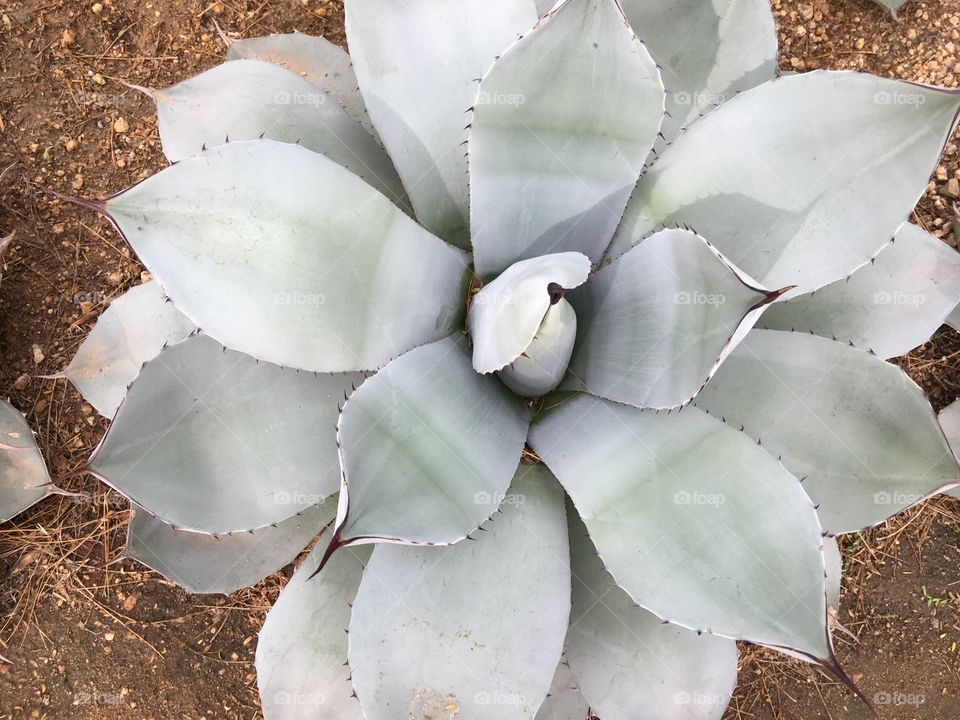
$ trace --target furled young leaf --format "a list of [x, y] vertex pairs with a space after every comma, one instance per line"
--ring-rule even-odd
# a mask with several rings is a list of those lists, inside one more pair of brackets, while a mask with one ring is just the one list
[[820, 528], [814, 507], [798, 481], [774, 458], [744, 434], [692, 406], [675, 413], [644, 411], [580, 393], [543, 411], [532, 424], [529, 442], [565, 487], [615, 581], [647, 610], [678, 625], [723, 636], [797, 650], [811, 657], [825, 659], [830, 655]]
[[615, 258], [663, 225], [689, 224], [711, 241], [731, 261], [768, 288], [796, 285], [793, 295], [810, 292], [847, 275], [870, 260], [903, 223], [924, 191], [931, 172], [955, 124], [960, 93], [852, 72], [815, 72], [780, 77], [735, 97], [698, 122], [672, 144], [639, 182], [608, 254]]
[[499, 376], [506, 386], [522, 397], [540, 397], [558, 386], [566, 373], [576, 339], [577, 321], [575, 312], [567, 300], [562, 299], [549, 309], [533, 340], [520, 357], [499, 372]]
[[164, 346], [180, 342], [196, 330], [196, 326], [167, 300], [156, 283], [148, 282], [132, 288], [111, 302], [108, 308], [103, 312], [64, 372], [65, 376], [76, 386], [86, 400], [103, 416], [112, 418], [124, 397], [128, 387], [140, 371], [143, 364], [156, 356]]
[[338, 528], [338, 542], [382, 540], [432, 544], [456, 543], [468, 535], [497, 509], [509, 484], [521, 455], [530, 417], [528, 408], [495, 378], [478, 374], [472, 369], [466, 339], [458, 335], [413, 350], [392, 362], [355, 392], [344, 407], [338, 428], [343, 479]]
[[340, 476], [334, 427], [344, 395], [363, 380], [362, 373], [319, 375], [282, 368], [233, 351], [224, 351], [216, 341], [200, 334], [168, 348], [147, 364], [131, 387], [103, 441], [88, 464], [91, 471], [174, 528], [214, 534], [251, 530], [278, 523], [320, 502], [337, 491]]
[[509, 47], [483, 77], [475, 106], [468, 146], [470, 161], [470, 216], [477, 275], [489, 280], [518, 260], [567, 251], [579, 251], [597, 262], [613, 234], [663, 119], [665, 96], [657, 68], [642, 44], [635, 38], [615, 0], [567, 0], [552, 10], [536, 27]]
[[877, 524], [960, 478], [960, 472], [931, 408], [919, 387], [899, 368], [861, 350], [813, 335], [770, 330], [754, 330], [727, 360], [713, 380], [695, 400], [696, 406], [741, 427], [803, 481], [803, 487], [816, 504], [824, 529], [830, 534], [857, 531]]
[[374, 189], [331, 160], [298, 146], [267, 140], [223, 145], [172, 166], [109, 200], [105, 209], [176, 306], [207, 333], [229, 347], [278, 364], [323, 372], [375, 369], [411, 347], [443, 337], [462, 325], [462, 300], [466, 285], [468, 256], [426, 232]]
[[663, 623], [661, 619], [636, 604], [605, 569], [576, 510], [571, 509], [569, 515], [573, 596], [570, 627], [568, 631], [566, 656], [591, 709], [604, 720], [634, 720], [643, 716], [662, 720], [720, 720], [736, 685], [738, 652], [735, 641], [708, 634], [699, 635], [685, 628]]
[[771, 329], [811, 332], [874, 351], [881, 359], [899, 356], [928, 341], [960, 299], [960, 253], [915, 225], [907, 223], [898, 232], [893, 242], [883, 249], [874, 261], [856, 271], [849, 278], [837, 281], [809, 295], [773, 305], [758, 322], [758, 326]]
[[300, 76], [274, 64], [257, 60], [240, 60], [220, 65], [165, 90], [150, 92], [157, 104], [159, 130], [165, 154], [171, 162], [182, 160], [226, 141], [254, 140], [260, 137], [291, 143], [298, 142], [308, 149], [326, 156], [349, 170], [399, 205], [408, 207], [402, 184], [386, 152], [360, 124], [346, 113], [337, 101]]
[[473, 343], [473, 365], [477, 372], [486, 373], [497, 371], [517, 359], [532, 342], [554, 300], [551, 285], [555, 294], [560, 295], [560, 291], [574, 288], [584, 283], [590, 272], [590, 260], [579, 252], [566, 252], [524, 260], [513, 265], [477, 293], [470, 307], [468, 322]]
[[476, 96], [476, 82], [497, 55], [521, 33], [529, 29], [538, 18], [531, 0], [378, 0], [346, 0], [345, 21], [351, 55], [368, 111], [402, 178], [419, 220], [429, 231], [461, 247], [469, 248], [467, 163], [461, 143], [467, 138], [468, 112]]
[[363, 546], [347, 548], [330, 559], [322, 574], [313, 577], [332, 533], [329, 529], [318, 541], [314, 549], [283, 590], [267, 616], [259, 636], [256, 653], [258, 684], [265, 720], [363, 720], [360, 705], [352, 695], [349, 669], [346, 664], [351, 607], [361, 580], [364, 565], [369, 559], [371, 548]]
[[358, 82], [349, 55], [341, 48], [324, 38], [295, 31], [288, 34], [277, 34], [240, 40], [229, 43], [227, 61], [246, 59], [262, 60], [278, 65], [298, 75], [336, 100], [346, 112], [373, 135], [374, 130], [358, 86]]
[[586, 720], [588, 716], [589, 706], [582, 694], [569, 666], [566, 660], [562, 658], [558, 665], [547, 697], [542, 704], [534, 720]]
[[666, 116], [661, 130], [665, 143], [673, 140], [683, 128], [689, 127], [700, 115], [733, 98], [737, 92], [749, 89], [774, 77], [777, 66], [777, 33], [768, 0], [738, 0], [719, 2], [704, 0], [676, 0], [666, 3], [656, 0], [622, 0], [623, 9], [633, 28], [659, 65], [664, 84], [669, 91]]
[[396, 720], [401, 717], [430, 718], [462, 717], [477, 720], [530, 720], [548, 693], [560, 656], [570, 612], [570, 567], [563, 492], [543, 465], [521, 465], [500, 514], [487, 523], [477, 542], [466, 542], [443, 548], [421, 548], [381, 545], [375, 549], [358, 591], [350, 624], [349, 659], [354, 685], [366, 720]]
[[738, 329], [749, 330], [765, 306], [777, 296], [753, 284], [701, 237], [684, 230], [662, 230], [598, 272], [584, 288], [569, 295], [578, 319], [579, 335], [570, 365], [570, 376], [564, 387], [581, 390], [639, 407], [668, 408], [686, 403], [698, 392], [739, 340]]
[[[960, 450], [960, 401], [955, 401], [939, 412], [938, 419], [943, 431], [954, 454], [957, 455]], [[947, 493], [960, 499], [960, 487], [954, 487]]]
[[292, 561], [301, 550], [328, 525], [334, 520], [337, 504], [334, 496], [317, 505], [309, 507], [281, 522], [252, 531], [217, 536], [175, 529], [139, 506], [133, 505], [124, 556], [138, 560], [191, 593], [230, 593], [244, 587], [250, 587]]
[[43, 458], [38, 448], [32, 430], [21, 413], [7, 401], [0, 401], [0, 522], [7, 521], [45, 497], [48, 492], [48, 484], [50, 480]]

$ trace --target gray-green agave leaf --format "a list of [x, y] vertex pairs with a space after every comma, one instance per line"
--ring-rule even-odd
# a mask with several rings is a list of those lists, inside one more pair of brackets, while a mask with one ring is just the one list
[[530, 418], [530, 410], [494, 377], [480, 375], [472, 369], [466, 339], [456, 335], [405, 353], [363, 384], [345, 405], [337, 428], [344, 482], [333, 549], [342, 545], [380, 540], [424, 544], [458, 543], [497, 510], [509, 486], [522, 452]]
[[636, 604], [630, 596], [617, 586], [598, 555], [581, 519], [572, 511], [569, 516], [573, 594], [571, 620], [566, 643], [566, 657], [584, 695], [595, 713], [605, 720], [635, 720], [644, 716], [661, 720], [720, 720], [736, 685], [738, 654], [735, 641], [708, 634], [697, 634], [687, 629], [669, 624]]
[[565, 388], [581, 390], [639, 407], [669, 408], [683, 404], [694, 397], [778, 293], [771, 293], [738, 271], [704, 239], [686, 230], [664, 230], [649, 238], [598, 272], [583, 288], [570, 295], [580, 328]]
[[960, 471], [924, 394], [902, 370], [865, 351], [810, 334], [756, 329], [742, 342], [695, 401], [696, 406], [741, 427], [803, 481], [803, 487], [817, 505], [825, 532], [832, 534], [856, 531], [878, 524], [958, 480]]
[[583, 720], [588, 717], [589, 706], [580, 689], [566, 659], [562, 658], [558, 665], [548, 694], [537, 713], [535, 720]]
[[538, 19], [533, 0], [405, 0], [345, 0], [345, 21], [354, 66], [368, 111], [404, 183], [420, 223], [431, 232], [465, 249], [470, 246], [467, 164], [462, 143], [466, 140], [467, 110], [474, 102], [477, 90], [476, 81], [499, 54], [520, 33], [529, 29]]
[[0, 522], [7, 521], [45, 497], [50, 490], [50, 479], [42, 456], [39, 450], [32, 430], [21, 413], [7, 401], [0, 401]]
[[308, 507], [289, 518], [278, 523], [252, 531], [213, 536], [208, 534], [178, 530], [136, 505], [132, 507], [123, 556], [135, 559], [192, 593], [217, 593], [228, 594], [242, 588], [251, 586], [285, 566], [335, 518], [337, 503], [335, 495], [320, 504]]
[[299, 75], [272, 63], [251, 59], [225, 63], [167, 89], [149, 91], [157, 105], [159, 131], [165, 154], [172, 163], [228, 141], [254, 140], [263, 137], [277, 141], [301, 144], [308, 149], [326, 156], [351, 171], [399, 205], [406, 208], [406, 196], [398, 175], [385, 151], [364, 128], [343, 109], [337, 101]]
[[347, 630], [350, 623], [351, 610], [365, 565], [370, 556], [372, 546], [347, 547], [330, 559], [322, 574], [315, 577], [324, 549], [329, 544], [332, 528], [321, 536], [316, 546], [283, 590], [267, 616], [259, 636], [256, 653], [256, 665], [261, 702], [265, 720], [363, 720], [359, 704], [353, 695], [350, 684], [350, 670], [347, 664], [348, 639]]
[[930, 175], [956, 123], [960, 93], [857, 73], [820, 71], [778, 78], [743, 93], [713, 111], [676, 139], [640, 180], [608, 254], [618, 256], [661, 227], [687, 224], [709, 239], [735, 265], [767, 287], [796, 286], [793, 295], [805, 294], [846, 276], [869, 261], [898, 230], [924, 192]]
[[98, 320], [63, 373], [77, 388], [88, 402], [103, 416], [112, 418], [123, 399], [130, 384], [136, 377], [144, 363], [154, 358], [166, 345], [178, 343], [196, 331], [196, 326], [167, 300], [158, 284], [151, 281], [130, 289], [121, 296], [113, 300]]
[[661, 128], [662, 139], [658, 144], [658, 151], [699, 117], [743, 91], [772, 79], [777, 70], [777, 35], [768, 0], [621, 0], [622, 7], [632, 26], [659, 64], [664, 85], [668, 88], [667, 113]]
[[364, 103], [350, 57], [344, 50], [326, 39], [295, 31], [291, 33], [243, 39], [238, 41], [228, 40], [227, 61], [249, 59], [266, 61], [280, 66], [298, 75], [336, 100], [347, 113], [374, 136], [375, 132]]
[[690, 629], [795, 650], [826, 664], [833, 655], [828, 633], [821, 531], [814, 506], [798, 481], [777, 460], [744, 434], [692, 406], [673, 413], [645, 411], [582, 394], [567, 398], [550, 399], [531, 427], [530, 444], [565, 487], [615, 582], [637, 602], [661, 618]]
[[576, 314], [569, 302], [562, 298], [548, 309], [548, 311], [529, 346], [512, 364], [499, 371], [499, 377], [506, 386], [522, 397], [539, 397], [556, 388], [566, 374], [576, 338], [577, 324]]
[[353, 608], [349, 638], [349, 658], [353, 683], [366, 720], [395, 720], [402, 717], [427, 718], [463, 717], [478, 720], [531, 720], [548, 693], [560, 656], [570, 613], [570, 567], [563, 492], [542, 465], [521, 465], [500, 513], [492, 518], [478, 542], [464, 542], [448, 548], [420, 548], [391, 545], [378, 545], [365, 571]]
[[[960, 401], [955, 401], [945, 408], [941, 410], [938, 416], [938, 420], [950, 446], [955, 456], [960, 452]], [[960, 487], [955, 487], [950, 490], [948, 494], [960, 498]]]
[[176, 306], [205, 332], [231, 348], [277, 364], [322, 372], [375, 369], [412, 347], [447, 336], [462, 323], [468, 256], [422, 229], [381, 194], [337, 163], [299, 146], [265, 140], [229, 143], [182, 161], [107, 201], [103, 207]]
[[88, 468], [136, 503], [176, 529], [215, 534], [253, 530], [286, 520], [320, 502], [338, 491], [340, 474], [334, 427], [345, 395], [364, 379], [361, 373], [320, 375], [282, 368], [227, 349], [207, 336], [199, 335], [167, 348], [146, 365], [132, 385], [102, 443], [88, 463]]
[[518, 260], [567, 251], [578, 251], [597, 262], [612, 236], [658, 132], [663, 116], [665, 95], [656, 66], [627, 23], [615, 0], [565, 0], [504, 52], [483, 77], [475, 103], [468, 146], [470, 161], [470, 220], [477, 276], [489, 280]]
[[856, 271], [848, 278], [834, 282], [811, 294], [773, 305], [764, 314], [757, 324], [761, 328], [809, 332], [871, 350], [883, 359], [905, 354], [928, 340], [960, 300], [960, 253], [915, 225], [907, 223], [873, 261]]
[[531, 344], [552, 305], [560, 301], [565, 291], [583, 285], [590, 272], [590, 260], [579, 252], [564, 252], [517, 262], [480, 290], [473, 299], [469, 312], [468, 323], [473, 346], [473, 368], [480, 373], [497, 372], [516, 360]]

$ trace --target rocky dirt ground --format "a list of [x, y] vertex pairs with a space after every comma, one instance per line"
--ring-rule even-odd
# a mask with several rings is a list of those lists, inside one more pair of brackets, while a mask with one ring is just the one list
[[[0, 390], [28, 415], [55, 477], [81, 465], [106, 425], [65, 381], [40, 378], [62, 369], [109, 301], [140, 280], [143, 269], [105, 221], [52, 200], [45, 186], [88, 197], [120, 190], [164, 166], [151, 103], [119, 81], [160, 88], [221, 62], [225, 51], [213, 21], [237, 38], [296, 29], [344, 43], [341, 4], [314, 0], [152, 1], [0, 0], [0, 235], [15, 229], [16, 236], [0, 267]], [[127, 503], [91, 479], [74, 479], [67, 487], [88, 492], [91, 499], [51, 498], [0, 529], [0, 652], [14, 662], [0, 665], [0, 718], [248, 719], [260, 717], [252, 663], [257, 629], [292, 568], [230, 597], [190, 596], [131, 561], [112, 562], [123, 545]], [[938, 499], [875, 530], [844, 540], [846, 575], [841, 620], [859, 637], [859, 645], [840, 639], [840, 658], [887, 720], [956, 720], [960, 707], [960, 502]], [[956, 87], [960, 78], [960, 9], [955, 0], [913, 0], [902, 9], [897, 23], [869, 0], [772, 0], [780, 31], [782, 69], [857, 68], [883, 75]], [[820, 672], [767, 651], [744, 647], [739, 687], [728, 718], [858, 720], [869, 715], [852, 696]], [[946, 329], [901, 362], [940, 408], [960, 395], [960, 336]], [[951, 143], [914, 220], [955, 247], [953, 202], [960, 196], [960, 160], [956, 143]]]

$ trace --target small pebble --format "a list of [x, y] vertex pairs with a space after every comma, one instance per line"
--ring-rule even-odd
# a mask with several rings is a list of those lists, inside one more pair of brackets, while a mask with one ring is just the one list
[[38, 344], [34, 344], [32, 347], [33, 359], [34, 363], [39, 365], [44, 361], [45, 357], [42, 350]]
[[65, 48], [70, 46], [74, 44], [76, 39], [76, 33], [72, 30], [68, 28], [63, 31], [61, 36], [60, 45]]
[[103, 9], [103, 5], [100, 3], [95, 3], [92, 7], [91, 9], [94, 14], [98, 14], [102, 13]]
[[13, 384], [15, 390], [21, 391], [27, 388], [30, 384], [32, 379], [30, 375], [25, 373], [16, 378]]
[[121, 134], [126, 133], [129, 129], [129, 123], [122, 117], [120, 117], [115, 120], [113, 124], [113, 128], [116, 133]]

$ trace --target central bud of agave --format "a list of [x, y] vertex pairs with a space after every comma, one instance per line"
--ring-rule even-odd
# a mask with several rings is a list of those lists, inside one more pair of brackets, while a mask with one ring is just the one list
[[584, 283], [590, 273], [590, 260], [579, 252], [566, 252], [519, 261], [511, 266], [477, 293], [470, 307], [468, 324], [473, 343], [473, 367], [480, 373], [497, 373], [507, 387], [523, 397], [538, 397], [556, 388], [564, 377], [574, 348], [577, 326], [577, 318], [573, 307], [565, 297], [566, 292]]

